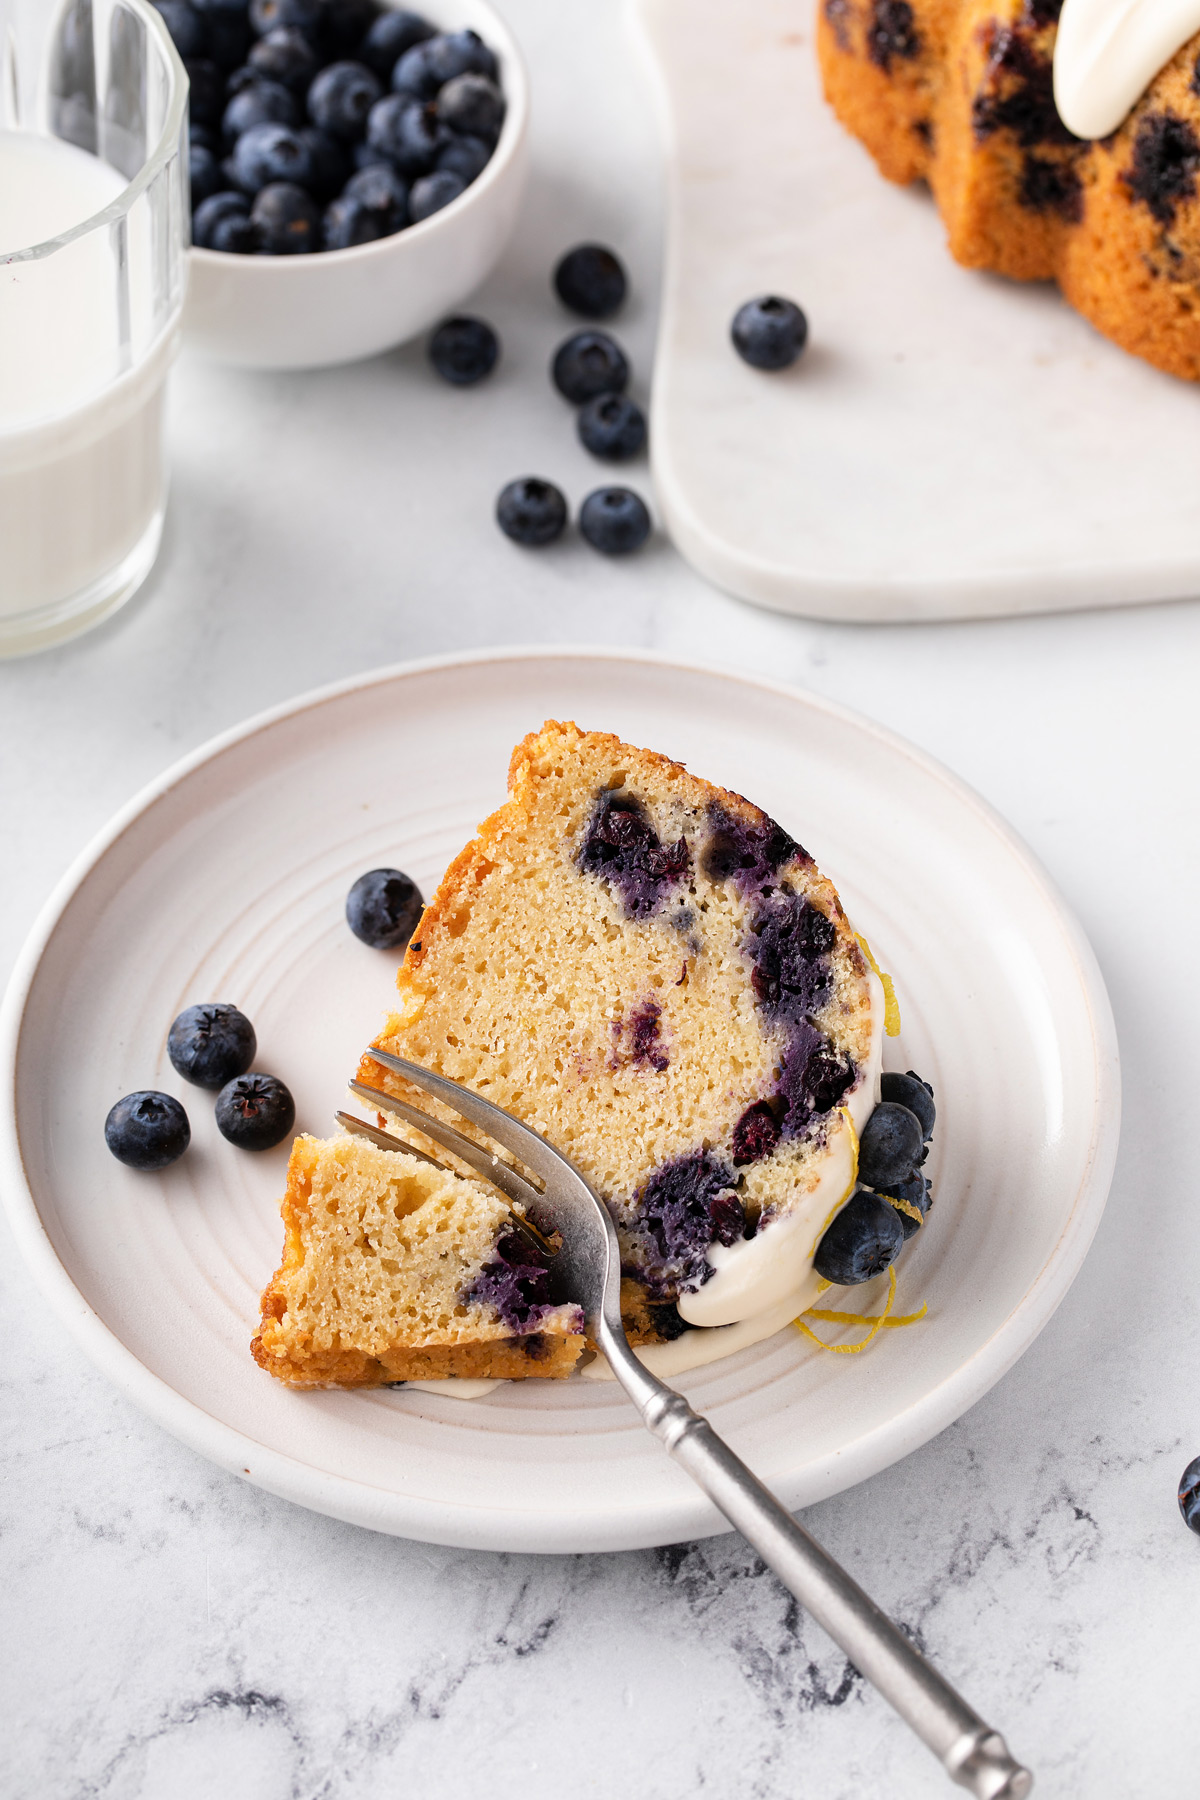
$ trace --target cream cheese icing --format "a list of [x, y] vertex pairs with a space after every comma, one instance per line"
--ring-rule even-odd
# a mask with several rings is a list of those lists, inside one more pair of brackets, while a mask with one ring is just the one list
[[1200, 29], [1200, 0], [1063, 0], [1054, 53], [1054, 97], [1058, 113], [1068, 129], [1082, 139], [1102, 139], [1118, 129], [1152, 81], [1186, 42]]

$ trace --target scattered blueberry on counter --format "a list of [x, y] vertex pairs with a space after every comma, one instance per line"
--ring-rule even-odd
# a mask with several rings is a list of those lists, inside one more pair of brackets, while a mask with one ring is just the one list
[[746, 302], [735, 314], [731, 328], [732, 341], [740, 356], [751, 366], [761, 370], [776, 371], [789, 367], [797, 360], [805, 346], [808, 330], [806, 316], [794, 302], [778, 296], [762, 296]]
[[581, 442], [588, 451], [602, 460], [615, 461], [627, 460], [639, 454], [645, 446], [647, 434], [645, 417], [640, 407], [627, 395], [606, 393], [598, 396], [584, 405], [577, 416], [577, 431]]
[[429, 359], [436, 372], [451, 385], [472, 385], [487, 376], [495, 366], [499, 353], [499, 341], [493, 329], [483, 320], [466, 315], [445, 320], [432, 335], [428, 348]]
[[561, 394], [574, 405], [580, 406], [601, 394], [622, 392], [628, 383], [629, 367], [623, 351], [608, 334], [597, 331], [585, 331], [573, 335], [561, 344], [553, 359], [551, 371], [554, 384]]
[[508, 483], [501, 491], [496, 504], [496, 517], [502, 531], [515, 542], [527, 547], [540, 547], [556, 540], [563, 534], [567, 521], [567, 504], [562, 492], [552, 483], [536, 477], [523, 477]]
[[1200, 1535], [1200, 1456], [1188, 1464], [1181, 1477], [1178, 1492], [1178, 1500], [1180, 1511], [1185, 1523], [1193, 1531]]
[[[191, 87], [193, 241], [201, 248], [241, 254], [294, 254], [347, 248], [397, 233], [450, 204], [479, 176], [493, 153], [506, 111], [496, 56], [473, 31], [441, 32], [414, 11], [382, 11], [375, 0], [249, 0], [155, 0], [187, 69]], [[380, 207], [347, 190], [357, 171], [375, 163], [389, 168], [404, 187], [403, 203]], [[306, 201], [276, 196], [258, 206], [263, 188], [285, 182], [306, 190]], [[225, 203], [221, 214], [200, 214], [215, 199]]]
[[257, 1048], [256, 1033], [251, 1022], [237, 1007], [227, 1003], [192, 1005], [179, 1014], [171, 1025], [167, 1041], [168, 1056], [175, 1070], [188, 1081], [205, 1088], [216, 1090], [251, 1067]]
[[227, 1140], [242, 1149], [260, 1151], [272, 1148], [290, 1133], [295, 1121], [295, 1108], [292, 1096], [286, 1085], [273, 1076], [259, 1073], [240, 1074], [227, 1083], [218, 1094], [215, 1106], [215, 1116], [218, 1129]]
[[553, 284], [558, 297], [568, 309], [586, 318], [599, 319], [613, 315], [623, 303], [627, 288], [626, 272], [614, 252], [603, 246], [585, 243], [564, 254], [554, 271]]
[[185, 1110], [177, 1100], [163, 1092], [142, 1090], [130, 1094], [117, 1101], [107, 1115], [104, 1131], [107, 1147], [116, 1158], [131, 1168], [148, 1171], [164, 1168], [182, 1156], [190, 1141], [190, 1126]]
[[373, 948], [392, 949], [407, 944], [420, 918], [424, 905], [420, 890], [408, 875], [394, 868], [376, 868], [359, 877], [349, 890], [345, 905], [346, 920], [354, 935]]
[[649, 512], [641, 498], [630, 489], [614, 486], [595, 490], [585, 498], [580, 510], [579, 524], [582, 535], [593, 548], [606, 555], [626, 555], [640, 548], [650, 534], [651, 524]]

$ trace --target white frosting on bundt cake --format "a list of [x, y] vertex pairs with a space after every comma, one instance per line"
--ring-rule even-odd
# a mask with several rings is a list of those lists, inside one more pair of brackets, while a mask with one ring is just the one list
[[1200, 28], [1200, 0], [1063, 0], [1054, 49], [1053, 86], [1055, 105], [1066, 128], [1081, 139], [1102, 139], [1117, 130], [1153, 80]]

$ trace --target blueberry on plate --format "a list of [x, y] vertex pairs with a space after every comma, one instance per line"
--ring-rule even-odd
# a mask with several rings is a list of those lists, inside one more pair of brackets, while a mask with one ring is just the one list
[[415, 181], [410, 192], [410, 214], [413, 224], [419, 223], [447, 206], [464, 192], [466, 185], [460, 176], [444, 170], [436, 170], [430, 174], [422, 176]]
[[808, 329], [805, 315], [794, 302], [777, 296], [762, 296], [747, 302], [735, 313], [731, 328], [732, 341], [740, 356], [750, 365], [761, 370], [778, 371], [794, 363], [805, 347]]
[[625, 394], [601, 394], [583, 406], [577, 415], [577, 431], [581, 442], [588, 451], [603, 460], [622, 461], [637, 455], [645, 445], [647, 433], [646, 420], [641, 408]]
[[355, 881], [348, 893], [345, 905], [346, 918], [351, 930], [359, 939], [373, 948], [394, 949], [408, 942], [419, 921], [424, 904], [420, 890], [408, 875], [394, 868], [379, 868], [367, 872]]
[[167, 1166], [182, 1156], [190, 1141], [190, 1127], [185, 1110], [177, 1100], [162, 1092], [143, 1090], [129, 1094], [117, 1101], [107, 1115], [104, 1131], [106, 1144], [112, 1154], [127, 1166], [141, 1170], [156, 1170]]
[[904, 1105], [885, 1100], [874, 1109], [862, 1131], [859, 1149], [858, 1177], [865, 1185], [890, 1193], [895, 1183], [907, 1181], [922, 1158], [923, 1137], [920, 1119]]
[[596, 490], [587, 496], [581, 506], [579, 520], [580, 530], [586, 541], [595, 549], [606, 555], [624, 555], [635, 551], [643, 545], [650, 533], [651, 519], [645, 504], [634, 491], [622, 487], [612, 486]]
[[499, 352], [499, 340], [490, 325], [478, 318], [459, 316], [444, 321], [433, 333], [428, 346], [429, 358], [436, 372], [452, 385], [472, 385], [487, 376], [495, 365]]
[[210, 149], [193, 141], [189, 146], [189, 163], [191, 202], [193, 210], [219, 190], [223, 180], [217, 160]]
[[295, 1121], [294, 1101], [287, 1087], [275, 1077], [260, 1073], [245, 1073], [234, 1078], [221, 1089], [215, 1104], [215, 1116], [218, 1129], [227, 1140], [241, 1148], [256, 1151], [272, 1148], [291, 1132]]
[[208, 37], [205, 19], [187, 0], [154, 0], [155, 6], [163, 20], [181, 58], [185, 60], [205, 57], [208, 49]]
[[252, 195], [270, 182], [292, 182], [307, 187], [313, 175], [313, 151], [297, 131], [278, 122], [253, 126], [238, 138], [232, 160], [238, 184]]
[[260, 252], [270, 255], [304, 254], [318, 250], [321, 245], [321, 218], [317, 207], [307, 190], [293, 183], [277, 182], [262, 188], [254, 200], [250, 216], [260, 235]]
[[899, 1214], [885, 1201], [864, 1189], [858, 1189], [836, 1216], [821, 1239], [813, 1259], [813, 1267], [822, 1278], [838, 1286], [853, 1286], [872, 1279], [885, 1271], [895, 1258], [905, 1240]]
[[904, 1236], [906, 1241], [918, 1231], [931, 1203], [931, 1192], [929, 1180], [918, 1171], [905, 1181], [893, 1184], [883, 1197], [893, 1202], [899, 1201], [914, 1209], [921, 1215], [920, 1219], [914, 1218], [911, 1213], [897, 1208]]
[[435, 105], [392, 93], [377, 101], [370, 110], [366, 130], [368, 144], [392, 161], [400, 173], [410, 178], [432, 171], [439, 151], [447, 141], [447, 133], [439, 122]]
[[1178, 1502], [1183, 1519], [1191, 1530], [1200, 1534], [1200, 1456], [1188, 1464], [1180, 1480], [1178, 1492]]
[[250, 0], [250, 22], [259, 38], [280, 27], [294, 28], [312, 37], [319, 27], [323, 0]]
[[611, 250], [601, 245], [582, 244], [567, 252], [558, 263], [553, 278], [555, 290], [564, 305], [583, 317], [597, 319], [609, 317], [619, 309], [625, 299], [627, 284], [623, 266]]
[[456, 32], [437, 34], [429, 39], [426, 46], [430, 67], [439, 85], [443, 84], [463, 74], [477, 73], [499, 82], [499, 66], [495, 54], [473, 30], [465, 29]]
[[396, 63], [405, 52], [434, 35], [434, 27], [417, 13], [401, 9], [383, 11], [371, 26], [359, 48], [359, 58], [383, 81], [389, 81]]
[[259, 40], [249, 52], [248, 64], [259, 76], [281, 84], [293, 92], [304, 93], [319, 69], [318, 58], [308, 38], [294, 27], [281, 26], [272, 30]]
[[408, 224], [408, 186], [389, 163], [381, 162], [364, 167], [347, 182], [343, 197], [358, 200], [372, 213], [377, 215], [380, 227], [379, 236], [393, 235]]
[[628, 362], [619, 346], [608, 334], [597, 331], [585, 331], [575, 334], [561, 344], [554, 357], [551, 369], [552, 379], [561, 394], [574, 405], [581, 406], [601, 393], [619, 393], [626, 387], [629, 376]]
[[378, 240], [383, 234], [383, 221], [378, 211], [370, 207], [361, 199], [343, 194], [336, 199], [326, 208], [323, 218], [323, 236], [325, 249], [330, 251], [351, 248]]
[[179, 1014], [171, 1025], [167, 1041], [168, 1056], [175, 1070], [188, 1081], [215, 1091], [249, 1068], [258, 1046], [252, 1022], [236, 1007], [226, 1002], [192, 1005]]
[[502, 531], [513, 541], [528, 547], [542, 546], [559, 538], [565, 529], [567, 518], [567, 505], [562, 492], [551, 483], [536, 477], [523, 477], [508, 483], [501, 491], [496, 504], [496, 517]]
[[482, 172], [492, 155], [492, 146], [481, 138], [451, 132], [436, 156], [436, 169], [458, 175], [466, 185], [470, 185]]
[[498, 86], [485, 75], [467, 73], [453, 78], [440, 89], [436, 102], [438, 116], [443, 125], [452, 130], [494, 142], [499, 136], [506, 110], [503, 96]]
[[907, 1107], [918, 1119], [921, 1125], [924, 1140], [928, 1141], [933, 1132], [936, 1116], [932, 1086], [910, 1070], [905, 1074], [890, 1072], [884, 1073], [881, 1080], [881, 1098]]
[[368, 115], [382, 93], [379, 81], [370, 69], [354, 60], [331, 63], [315, 77], [308, 91], [308, 112], [313, 124], [337, 137], [352, 140], [363, 136]]
[[255, 254], [259, 246], [258, 231], [249, 218], [249, 202], [244, 194], [224, 191], [212, 195], [198, 206], [193, 216], [192, 227], [193, 242], [199, 248], [235, 254]]
[[253, 79], [243, 86], [229, 102], [222, 117], [222, 133], [227, 144], [232, 145], [245, 132], [253, 127], [271, 123], [292, 126], [300, 124], [300, 110], [296, 97], [280, 83], [264, 79]]

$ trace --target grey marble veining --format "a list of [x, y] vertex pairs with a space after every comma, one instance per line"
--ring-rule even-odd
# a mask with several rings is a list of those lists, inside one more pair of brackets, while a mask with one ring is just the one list
[[[506, 362], [487, 391], [450, 394], [427, 375], [418, 349], [317, 376], [237, 376], [184, 362], [174, 392], [175, 493], [164, 557], [146, 595], [110, 626], [58, 652], [0, 670], [0, 958], [7, 968], [48, 889], [89, 837], [138, 786], [215, 731], [323, 680], [403, 657], [501, 641], [637, 643], [793, 680], [878, 717], [937, 754], [985, 793], [1031, 842], [1092, 936], [1114, 999], [1126, 1082], [1122, 1148], [1110, 1206], [1082, 1274], [1047, 1330], [1012, 1372], [958, 1424], [896, 1467], [807, 1513], [807, 1521], [1035, 1767], [1039, 1794], [1097, 1800], [1192, 1793], [1200, 1732], [1195, 1653], [1200, 1543], [1181, 1528], [1173, 1493], [1181, 1467], [1200, 1447], [1200, 1206], [1186, 1132], [1196, 1093], [1200, 836], [1194, 805], [1200, 604], [998, 624], [858, 630], [779, 619], [733, 603], [700, 583], [663, 543], [626, 567], [603, 562], [578, 543], [524, 557], [497, 536], [489, 510], [501, 480], [525, 469], [560, 477], [576, 501], [597, 479], [543, 370], [567, 322], [550, 301], [545, 274], [557, 249], [588, 234], [619, 243], [639, 286], [622, 331], [643, 379], [649, 367], [659, 211], [654, 119], [611, 0], [584, 7], [509, 0], [534, 76], [536, 174], [520, 236], [478, 304], [505, 336]], [[656, 1800], [909, 1800], [948, 1791], [934, 1763], [733, 1537], [623, 1556], [534, 1558], [457, 1552], [376, 1536], [291, 1507], [208, 1466], [141, 1418], [83, 1359], [32, 1288], [3, 1234], [0, 1429], [7, 1467], [0, 1502], [0, 1794], [7, 1800], [375, 1800], [375, 1796], [522, 1799], [545, 1789]]]

